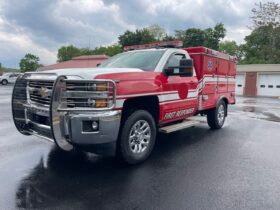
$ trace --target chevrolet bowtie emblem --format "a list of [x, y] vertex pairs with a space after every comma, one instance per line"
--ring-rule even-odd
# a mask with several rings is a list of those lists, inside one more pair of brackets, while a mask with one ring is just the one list
[[48, 89], [44, 87], [41, 87], [41, 88], [39, 92], [40, 96], [43, 98], [47, 98], [48, 96]]

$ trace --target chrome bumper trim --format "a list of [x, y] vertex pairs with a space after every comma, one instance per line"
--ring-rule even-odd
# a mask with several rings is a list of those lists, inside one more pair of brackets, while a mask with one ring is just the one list
[[[68, 122], [69, 128], [70, 139], [71, 143], [83, 145], [91, 145], [116, 142], [118, 137], [121, 119], [121, 111], [115, 111], [106, 111], [98, 113], [73, 113], [66, 116], [66, 121]], [[84, 132], [82, 126], [82, 121], [98, 121], [99, 125], [99, 130], [95, 132]]]

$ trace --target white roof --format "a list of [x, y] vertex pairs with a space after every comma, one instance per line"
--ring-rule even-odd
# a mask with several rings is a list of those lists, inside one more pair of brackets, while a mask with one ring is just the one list
[[246, 72], [279, 72], [280, 74], [280, 64], [249, 64], [247, 65], [237, 65], [237, 72], [241, 72], [239, 73]]

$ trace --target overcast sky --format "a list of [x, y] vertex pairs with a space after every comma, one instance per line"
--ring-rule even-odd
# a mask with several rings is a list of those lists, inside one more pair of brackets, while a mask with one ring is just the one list
[[45, 65], [55, 63], [56, 59], [57, 50], [60, 46], [65, 45], [72, 44], [79, 47], [89, 47], [93, 48], [97, 46], [111, 44], [117, 42], [117, 37], [126, 30], [133, 30], [155, 24], [165, 28], [168, 33], [173, 34], [175, 29], [185, 29], [191, 27], [203, 28], [212, 27], [219, 22], [224, 23], [227, 30], [226, 40], [234, 40], [239, 43], [243, 42], [244, 37], [250, 33], [250, 31], [247, 26], [251, 24], [249, 17], [254, 4], [257, 0], [189, 0], [121, 0], [117, 1], [111, 0], [0, 0], [0, 61], [4, 67], [18, 67], [19, 60], [28, 52], [32, 53], [40, 57], [40, 62]]

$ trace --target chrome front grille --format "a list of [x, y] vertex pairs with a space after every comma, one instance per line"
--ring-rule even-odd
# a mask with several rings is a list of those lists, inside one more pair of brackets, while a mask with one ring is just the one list
[[[116, 85], [114, 81], [110, 80], [85, 80], [81, 79], [75, 80], [62, 78], [62, 82], [59, 86], [60, 92], [59, 99], [58, 103], [60, 104], [58, 108], [60, 110], [68, 111], [73, 110], [73, 111], [80, 110], [107, 110], [112, 109], [115, 105]], [[28, 80], [27, 91], [27, 100], [30, 104], [38, 106], [46, 109], [50, 107], [53, 92], [54, 80], [34, 80]]]
[[71, 110], [75, 111], [76, 110], [105, 110], [112, 109], [115, 104], [116, 87], [115, 83], [111, 80], [71, 80], [65, 79], [65, 86], [62, 93], [61, 98], [59, 110], [69, 111]]
[[52, 93], [53, 85], [54, 81], [42, 80], [29, 80], [28, 83], [28, 94], [30, 102], [38, 105], [47, 106], [47, 108], [50, 104]]

